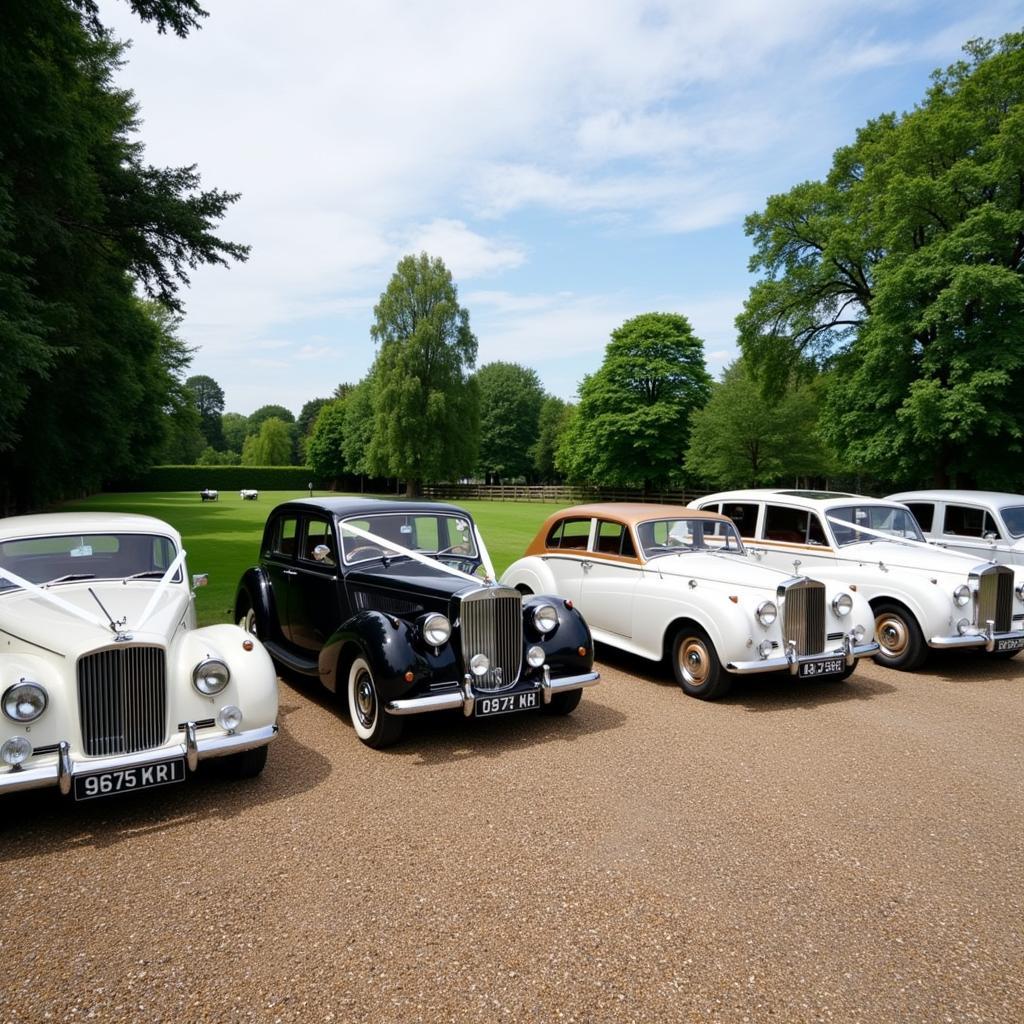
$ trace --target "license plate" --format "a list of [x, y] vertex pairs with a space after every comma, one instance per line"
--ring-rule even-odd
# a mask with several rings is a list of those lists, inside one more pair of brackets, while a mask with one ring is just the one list
[[840, 674], [846, 669], [845, 657], [841, 656], [800, 663], [798, 674], [802, 677], [814, 677]]
[[74, 776], [74, 799], [85, 800], [145, 789], [185, 781], [185, 766], [184, 759], [180, 757], [141, 766], [126, 768], [91, 774]]
[[1019, 650], [1024, 648], [1024, 637], [1012, 638], [996, 639], [995, 651], [1002, 651]]
[[512, 694], [489, 697], [477, 697], [475, 704], [475, 716], [484, 717], [520, 711], [539, 707], [539, 690], [534, 690]]

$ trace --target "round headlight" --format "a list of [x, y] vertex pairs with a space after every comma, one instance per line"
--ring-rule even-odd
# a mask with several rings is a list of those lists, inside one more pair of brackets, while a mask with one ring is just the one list
[[5, 742], [0, 747], [0, 760], [13, 767], [20, 765], [31, 756], [33, 749], [31, 742], [25, 736], [15, 736]]
[[962, 617], [957, 623], [957, 630], [960, 635], [966, 635], [970, 627], [970, 623], [968, 619]]
[[762, 660], [767, 659], [771, 653], [773, 648], [771, 640], [764, 639], [766, 640], [761, 641], [757, 648], [759, 655]]
[[852, 610], [853, 604], [851, 596], [846, 593], [840, 593], [833, 598], [832, 603], [832, 607], [835, 614], [840, 617], [846, 616]]
[[540, 646], [534, 645], [529, 648], [527, 652], [527, 661], [530, 666], [535, 668], [543, 665], [545, 658], [545, 652]]
[[4, 692], [2, 700], [3, 711], [6, 716], [16, 722], [30, 722], [39, 718], [46, 709], [48, 701], [46, 691], [38, 683], [22, 681], [10, 687]]
[[769, 626], [777, 620], [778, 610], [774, 602], [770, 601], [765, 601], [758, 605], [756, 612], [757, 619], [765, 627]]
[[422, 634], [427, 643], [435, 647], [441, 646], [447, 642], [451, 634], [451, 622], [443, 615], [436, 612], [427, 616], [423, 623]]
[[953, 598], [955, 603], [959, 608], [964, 606], [971, 600], [971, 588], [966, 584], [960, 584], [953, 592]]
[[230, 679], [230, 671], [225, 663], [217, 659], [207, 659], [197, 665], [193, 674], [193, 685], [198, 692], [205, 695], [212, 695], [221, 692], [227, 685]]
[[557, 612], [553, 606], [549, 604], [542, 604], [537, 606], [533, 610], [533, 622], [538, 631], [545, 634], [554, 631], [558, 624], [558, 619]]
[[219, 710], [217, 717], [219, 726], [229, 732], [235, 732], [243, 720], [243, 715], [241, 711], [237, 706], [231, 705], [226, 705]]
[[856, 624], [853, 629], [853, 636], [856, 643], [862, 643], [866, 635], [866, 631], [864, 625]]
[[478, 677], [486, 674], [490, 667], [490, 662], [488, 657], [484, 654], [480, 653], [472, 656], [470, 663], [471, 672]]

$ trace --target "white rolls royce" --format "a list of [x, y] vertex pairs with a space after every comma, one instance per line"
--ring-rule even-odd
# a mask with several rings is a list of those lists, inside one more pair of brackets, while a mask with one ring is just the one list
[[875, 660], [894, 668], [910, 670], [922, 664], [930, 648], [978, 648], [1000, 657], [1014, 657], [1024, 646], [1024, 577], [1011, 567], [940, 548], [927, 542], [908, 506], [895, 501], [834, 492], [774, 489], [747, 489], [712, 494], [691, 503], [694, 508], [724, 513], [735, 523], [752, 553], [766, 564], [852, 584], [869, 601], [875, 615], [875, 632], [881, 648]]
[[871, 609], [863, 596], [843, 585], [769, 567], [749, 559], [734, 524], [724, 516], [664, 505], [600, 503], [566, 508], [547, 519], [522, 558], [509, 566], [500, 581], [525, 593], [554, 593], [579, 608], [597, 641], [656, 661], [668, 658], [680, 687], [689, 695], [709, 700], [726, 694], [734, 675], [782, 671], [803, 677], [847, 677], [859, 658], [876, 652]]

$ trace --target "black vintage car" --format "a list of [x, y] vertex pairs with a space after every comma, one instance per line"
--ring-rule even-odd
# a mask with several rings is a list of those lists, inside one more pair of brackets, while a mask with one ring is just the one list
[[582, 688], [597, 681], [590, 630], [572, 604], [557, 597], [521, 594], [480, 576], [490, 568], [489, 558], [469, 513], [450, 504], [344, 498], [294, 500], [278, 506], [270, 514], [264, 531], [260, 564], [244, 573], [235, 600], [235, 620], [261, 639], [276, 662], [292, 670], [319, 678], [332, 692], [345, 695], [354, 728], [362, 741], [379, 749], [398, 740], [405, 715], [460, 708], [466, 716], [482, 717], [533, 709], [566, 715], [578, 705]]

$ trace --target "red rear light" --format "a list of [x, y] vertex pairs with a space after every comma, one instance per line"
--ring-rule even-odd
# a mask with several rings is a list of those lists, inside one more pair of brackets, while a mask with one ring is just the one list
[[567, 609], [571, 610], [573, 607], [573, 603], [571, 599], [564, 599], [564, 605]]

